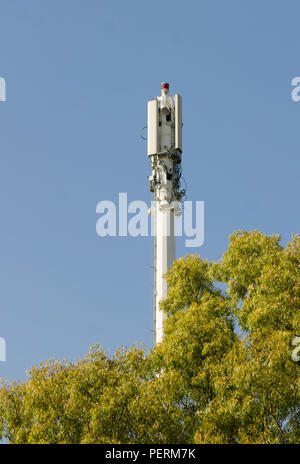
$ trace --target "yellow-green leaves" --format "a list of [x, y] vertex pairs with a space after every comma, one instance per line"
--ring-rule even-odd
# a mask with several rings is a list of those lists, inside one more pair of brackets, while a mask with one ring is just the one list
[[[292, 340], [300, 331], [300, 238], [296, 234], [285, 248], [280, 245], [278, 236], [267, 236], [260, 232], [241, 231], [232, 234], [228, 250], [217, 264], [202, 260], [196, 255], [189, 255], [176, 261], [166, 277], [169, 285], [168, 297], [161, 305], [167, 315], [164, 341], [148, 353], [142, 348], [119, 349], [113, 356], [109, 356], [98, 346], [94, 346], [85, 358], [75, 363], [47, 361], [29, 370], [27, 382], [17, 384], [1, 385], [0, 390], [0, 433], [12, 443], [294, 443], [300, 443], [300, 365], [292, 359]], [[217, 281], [221, 282], [223, 290], [218, 289]]]

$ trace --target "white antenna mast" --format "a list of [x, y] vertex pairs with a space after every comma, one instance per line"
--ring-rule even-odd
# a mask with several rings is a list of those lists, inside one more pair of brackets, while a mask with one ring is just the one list
[[180, 189], [182, 143], [182, 98], [177, 93], [172, 99], [169, 95], [169, 84], [165, 82], [161, 86], [162, 95], [148, 102], [148, 155], [151, 160], [152, 174], [149, 178], [150, 191], [154, 193], [154, 205], [151, 209], [151, 213], [154, 217], [154, 229], [155, 233], [154, 244], [154, 322], [155, 344], [160, 343], [163, 337], [163, 323], [165, 316], [160, 307], [160, 302], [167, 297], [167, 283], [163, 277], [170, 267], [175, 259], [175, 216], [181, 216], [181, 199], [185, 192]]

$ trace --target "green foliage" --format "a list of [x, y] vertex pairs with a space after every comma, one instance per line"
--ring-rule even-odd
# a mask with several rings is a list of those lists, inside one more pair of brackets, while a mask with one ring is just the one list
[[164, 341], [146, 354], [143, 348], [120, 349], [110, 357], [98, 346], [93, 347], [84, 359], [76, 363], [49, 361], [29, 370], [27, 382], [3, 384], [0, 390], [0, 433], [12, 443], [245, 443], [300, 443], [300, 366], [291, 359], [291, 341], [300, 330], [300, 237], [295, 235], [285, 248], [280, 245], [280, 236], [268, 236], [256, 231], [239, 231], [231, 235], [229, 246], [222, 259], [216, 263], [200, 260], [198, 255], [190, 255], [176, 261], [166, 277], [169, 285], [168, 297], [161, 305], [167, 316]]

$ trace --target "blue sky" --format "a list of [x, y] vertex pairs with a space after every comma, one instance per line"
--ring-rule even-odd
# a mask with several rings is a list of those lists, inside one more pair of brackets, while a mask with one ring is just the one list
[[52, 358], [75, 360], [83, 356], [96, 341], [111, 353], [119, 346], [143, 341], [148, 349], [153, 343], [153, 238], [99, 238], [96, 234], [96, 204], [102, 200], [117, 201], [119, 192], [128, 192], [128, 200], [151, 200], [147, 177], [150, 173], [145, 142], [139, 137], [140, 130], [146, 123], [146, 102], [160, 93], [160, 82], [170, 81], [171, 94], [180, 93], [183, 97], [184, 140], [183, 169], [188, 188], [188, 200], [205, 200], [205, 243], [200, 249], [184, 248], [184, 237], [177, 240], [177, 257], [196, 252], [203, 258], [219, 259], [228, 245], [228, 236], [236, 229], [258, 229], [266, 233], [280, 233], [285, 244], [293, 233], [299, 232], [300, 104], [291, 100], [291, 79], [300, 75], [299, 2], [270, 0], [167, 1], [33, 0], [0, 0], [0, 74], [7, 82], [7, 102], [0, 102], [0, 335], [7, 341], [7, 362], [0, 362], [0, 377], [23, 379], [27, 368], [43, 359]]

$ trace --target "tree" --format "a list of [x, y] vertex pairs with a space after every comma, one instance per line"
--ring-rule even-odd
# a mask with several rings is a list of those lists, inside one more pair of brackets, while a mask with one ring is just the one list
[[12, 443], [267, 443], [300, 443], [300, 367], [291, 357], [293, 337], [300, 332], [300, 237], [295, 235], [286, 247], [280, 246], [280, 236], [267, 236], [257, 231], [239, 231], [231, 235], [229, 247], [220, 261], [216, 263], [200, 260], [198, 255], [189, 255], [176, 261], [166, 277], [169, 285], [168, 297], [161, 305], [167, 315], [164, 341], [146, 354], [142, 346], [119, 350], [110, 357], [98, 346], [93, 347], [86, 358], [76, 363], [47, 361], [29, 371], [28, 380], [22, 383], [3, 384], [0, 390], [0, 431]]

